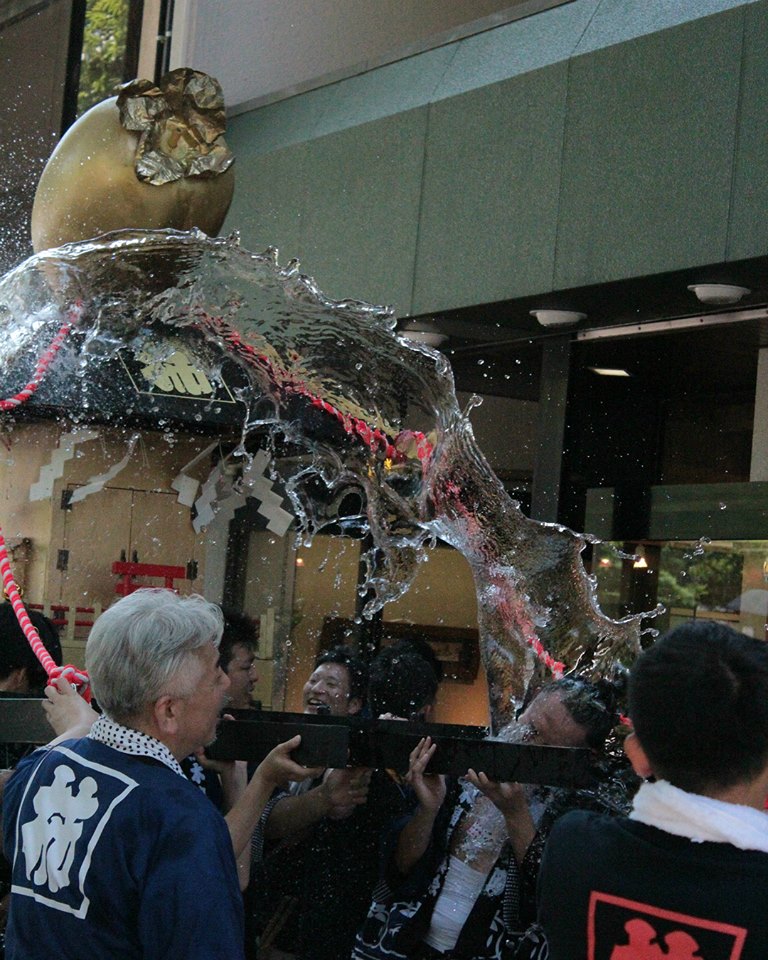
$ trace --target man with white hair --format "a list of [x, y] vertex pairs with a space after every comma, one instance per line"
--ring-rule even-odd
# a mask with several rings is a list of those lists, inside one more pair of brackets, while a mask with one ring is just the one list
[[[99, 960], [118, 958], [239, 959], [243, 957], [243, 916], [232, 839], [222, 815], [183, 774], [178, 761], [213, 741], [230, 682], [219, 665], [218, 648], [223, 626], [221, 609], [198, 596], [181, 597], [170, 590], [139, 590], [115, 603], [93, 626], [86, 648], [86, 663], [94, 693], [104, 713], [80, 740], [64, 735], [23, 761], [6, 787], [4, 797], [4, 849], [12, 864], [13, 882], [6, 948], [7, 960], [53, 957]], [[274, 749], [260, 765], [247, 788], [241, 830], [248, 837], [275, 786], [308, 773], [288, 756], [298, 744], [298, 737]]]

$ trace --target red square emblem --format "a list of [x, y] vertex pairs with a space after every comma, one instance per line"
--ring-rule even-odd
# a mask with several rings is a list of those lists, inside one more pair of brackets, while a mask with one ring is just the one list
[[732, 925], [662, 909], [651, 905], [599, 892], [593, 891], [590, 898], [587, 939], [588, 943], [588, 960], [739, 960], [747, 934], [746, 929]]

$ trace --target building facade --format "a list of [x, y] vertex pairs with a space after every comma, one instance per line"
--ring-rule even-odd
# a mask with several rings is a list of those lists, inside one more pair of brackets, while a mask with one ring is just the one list
[[[615, 617], [665, 604], [662, 627], [688, 616], [713, 616], [765, 637], [768, 604], [768, 135], [764, 117], [768, 78], [768, 1], [710, 0], [650, 4], [633, 0], [573, 0], [563, 3], [357, 1], [270, 3], [144, 2], [141, 62], [150, 67], [163, 22], [166, 66], [193, 66], [219, 78], [229, 107], [228, 141], [236, 156], [236, 191], [224, 230], [238, 230], [246, 249], [279, 248], [281, 261], [296, 257], [328, 296], [393, 304], [403, 333], [432, 335], [450, 360], [461, 400], [477, 394], [485, 401], [470, 414], [479, 443], [502, 481], [534, 519], [567, 524], [602, 541], [584, 553], [606, 612]], [[267, 663], [262, 697], [297, 706], [298, 689], [327, 617], [355, 620], [358, 544], [321, 542], [302, 552], [243, 515], [229, 531], [229, 575], [215, 582], [228, 599], [277, 620], [292, 649], [279, 655], [274, 683]], [[403, 621], [469, 633], [474, 619], [472, 582], [450, 550], [437, 550], [416, 590], [384, 612], [384, 624]], [[444, 719], [477, 719], [483, 711], [460, 715], [448, 704]], [[472, 687], [478, 706], [485, 695], [479, 678]], [[338, 552], [333, 574], [322, 559]]]

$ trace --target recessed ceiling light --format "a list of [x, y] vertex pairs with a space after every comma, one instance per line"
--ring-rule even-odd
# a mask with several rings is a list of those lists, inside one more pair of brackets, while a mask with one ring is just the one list
[[447, 341], [448, 337], [441, 333], [432, 331], [410, 330], [401, 330], [400, 335], [413, 342], [422, 343], [434, 348], [438, 348]]
[[598, 375], [604, 376], [621, 377], [631, 377], [630, 373], [624, 369], [614, 368], [606, 368], [591, 366], [588, 369]]
[[549, 327], [568, 326], [573, 325], [582, 320], [586, 319], [587, 315], [577, 311], [545, 309], [530, 310], [530, 315], [534, 316], [542, 326]]
[[448, 340], [448, 336], [441, 332], [434, 323], [428, 322], [411, 321], [407, 323], [398, 331], [400, 335], [413, 342], [422, 343], [436, 349], [443, 345]]
[[751, 292], [750, 288], [727, 284], [710, 284], [706, 283], [689, 285], [687, 289], [695, 294], [699, 301], [706, 304], [717, 305], [735, 304]]

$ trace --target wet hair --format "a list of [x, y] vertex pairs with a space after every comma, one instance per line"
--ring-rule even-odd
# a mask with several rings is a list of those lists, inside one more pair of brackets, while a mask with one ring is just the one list
[[387, 649], [416, 653], [429, 663], [435, 675], [438, 684], [444, 679], [444, 670], [443, 665], [438, 658], [430, 643], [422, 637], [410, 635], [401, 638], [394, 643], [390, 645]]
[[357, 698], [364, 702], [368, 679], [368, 672], [365, 664], [352, 648], [347, 646], [336, 646], [319, 654], [315, 660], [314, 669], [324, 664], [339, 664], [346, 667], [349, 677], [350, 699]]
[[[0, 680], [5, 680], [11, 673], [20, 668], [26, 668], [30, 693], [41, 694], [48, 682], [47, 675], [31, 647], [19, 624], [11, 603], [7, 602], [0, 604]], [[58, 631], [51, 620], [38, 611], [28, 610], [28, 614], [45, 647], [57, 665], [62, 665], [62, 651]]]
[[222, 604], [221, 608], [224, 620], [224, 628], [219, 647], [219, 659], [221, 668], [226, 672], [233, 655], [233, 647], [237, 645], [243, 646], [253, 653], [257, 651], [259, 636], [259, 623], [253, 618], [243, 612]]
[[371, 663], [368, 694], [372, 715], [376, 717], [383, 713], [389, 713], [409, 720], [434, 701], [438, 686], [437, 678], [431, 665], [421, 654], [398, 645], [382, 649]]
[[768, 764], [768, 646], [765, 641], [754, 639], [713, 621], [689, 621], [671, 630], [640, 655], [631, 671], [629, 681], [629, 713], [635, 732], [657, 776], [688, 792], [701, 793], [713, 787], [726, 788], [755, 778]]
[[626, 686], [625, 678], [618, 673], [616, 678], [612, 680], [602, 678], [594, 682], [577, 675], [562, 678], [544, 685], [539, 691], [535, 698], [557, 694], [574, 722], [584, 729], [586, 746], [596, 751], [602, 749], [614, 728], [619, 721], [619, 712], [618, 705]]
[[223, 615], [218, 605], [209, 602], [199, 595], [180, 596], [170, 589], [143, 588], [117, 601], [96, 620], [86, 644], [86, 667], [90, 676], [94, 695], [102, 709], [115, 721], [124, 722], [140, 717], [144, 710], [164, 694], [183, 695], [181, 691], [194, 686], [189, 669], [197, 652], [210, 643], [218, 647], [223, 630]]

